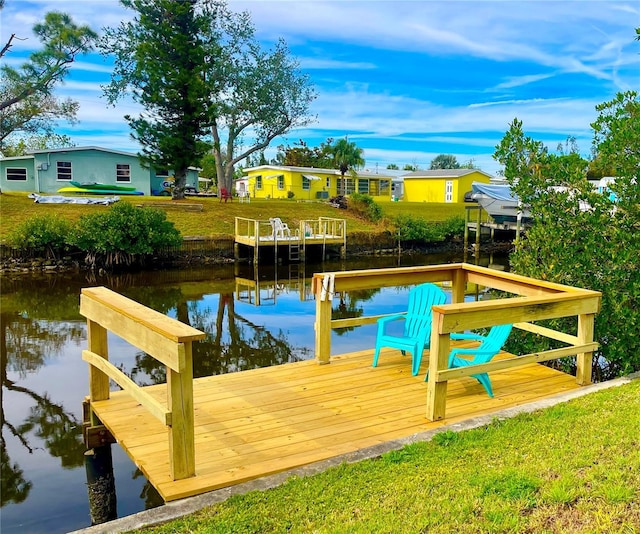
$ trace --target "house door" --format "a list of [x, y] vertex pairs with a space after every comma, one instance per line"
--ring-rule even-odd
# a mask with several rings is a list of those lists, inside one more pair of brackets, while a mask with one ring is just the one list
[[453, 202], [453, 181], [446, 181], [445, 188], [445, 203], [449, 203]]

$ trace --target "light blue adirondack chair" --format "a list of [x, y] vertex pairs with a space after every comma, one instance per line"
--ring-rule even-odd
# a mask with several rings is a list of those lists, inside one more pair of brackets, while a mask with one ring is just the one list
[[[410, 289], [407, 314], [396, 314], [378, 319], [378, 328], [373, 363], [373, 367], [377, 366], [380, 350], [384, 347], [391, 347], [400, 349], [403, 355], [408, 351], [412, 354], [412, 373], [415, 377], [419, 372], [423, 350], [429, 346], [431, 330], [432, 317], [431, 306], [446, 303], [446, 294], [437, 286], [430, 283], [425, 283]], [[402, 319], [405, 321], [402, 335], [398, 336], [386, 333], [386, 327], [389, 322]]]
[[[463, 333], [458, 334], [453, 332], [450, 336], [452, 340], [471, 340], [480, 341], [480, 345], [475, 348], [455, 348], [451, 350], [449, 357], [449, 367], [452, 368], [487, 363], [499, 352], [506, 341], [512, 329], [512, 324], [506, 324], [492, 327], [486, 336], [471, 333], [467, 334]], [[487, 373], [479, 373], [471, 376], [479, 381], [483, 386], [490, 397], [494, 397], [490, 380]], [[473, 356], [470, 359], [459, 357], [463, 355]], [[428, 373], [425, 379], [428, 380]]]

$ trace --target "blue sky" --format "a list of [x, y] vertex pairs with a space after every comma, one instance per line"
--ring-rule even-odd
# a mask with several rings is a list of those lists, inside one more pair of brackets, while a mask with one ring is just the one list
[[[569, 135], [576, 137], [581, 153], [589, 155], [596, 104], [609, 100], [619, 91], [640, 88], [640, 42], [634, 41], [635, 27], [640, 26], [640, 4], [634, 0], [493, 1], [475, 0], [368, 1], [364, 0], [229, 1], [232, 10], [249, 10], [263, 46], [268, 47], [282, 36], [319, 93], [311, 108], [318, 121], [275, 141], [266, 157], [271, 157], [280, 142], [292, 144], [302, 138], [313, 147], [330, 137], [346, 136], [363, 149], [368, 170], [383, 169], [390, 163], [415, 165], [424, 170], [438, 153], [453, 153], [461, 163], [471, 160], [484, 171], [494, 174], [501, 168], [490, 156], [515, 116], [524, 122], [525, 132], [553, 148]], [[99, 84], [108, 82], [111, 63], [95, 53], [79, 59], [58, 95], [79, 101], [79, 125], [59, 127], [79, 146], [95, 145], [135, 152], [139, 148], [131, 139], [123, 116], [137, 111], [135, 103], [125, 100], [113, 108], [107, 106]], [[69, 12], [77, 23], [88, 24], [97, 31], [132, 17], [116, 0], [8, 0], [0, 15], [2, 44], [13, 30], [26, 41], [17, 41], [5, 60], [15, 65], [38, 43], [29, 30], [49, 10]]]

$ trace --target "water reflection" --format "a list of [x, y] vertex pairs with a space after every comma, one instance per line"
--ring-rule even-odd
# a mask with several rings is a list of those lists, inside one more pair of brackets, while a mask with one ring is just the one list
[[[0, 370], [2, 382], [0, 397], [0, 421], [3, 433], [0, 440], [2, 532], [65, 532], [90, 525], [83, 461], [81, 405], [88, 390], [87, 368], [80, 355], [86, 344], [86, 325], [78, 310], [80, 288], [101, 284], [208, 333], [204, 340], [193, 345], [194, 377], [208, 376], [313, 358], [315, 306], [311, 293], [311, 276], [315, 272], [397, 266], [397, 258], [366, 258], [317, 265], [265, 266], [255, 271], [251, 265], [228, 265], [195, 269], [149, 272], [116, 276], [98, 276], [91, 273], [0, 278]], [[113, 458], [120, 515], [126, 515], [161, 504], [161, 498], [116, 445]], [[334, 319], [401, 311], [406, 304], [405, 288], [385, 288], [338, 294], [334, 300], [332, 315]], [[109, 338], [110, 360], [140, 385], [163, 383], [167, 377], [163, 365], [123, 341]], [[334, 330], [331, 350], [338, 353], [370, 347], [375, 336], [375, 324]], [[460, 261], [455, 255], [405, 258], [405, 265], [419, 265]], [[484, 264], [499, 262], [497, 258], [486, 258]]]

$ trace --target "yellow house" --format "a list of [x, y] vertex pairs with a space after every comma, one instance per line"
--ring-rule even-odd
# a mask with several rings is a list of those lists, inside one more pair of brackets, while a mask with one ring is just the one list
[[404, 175], [404, 201], [413, 202], [452, 203], [464, 202], [464, 194], [472, 190], [471, 183], [476, 182], [489, 183], [492, 176], [477, 169], [442, 169], [438, 170], [420, 170]]
[[300, 200], [325, 199], [339, 195], [348, 195], [355, 192], [368, 195], [377, 200], [391, 200], [391, 181], [394, 176], [367, 171], [358, 171], [355, 177], [348, 173], [343, 180], [339, 170], [308, 167], [262, 165], [244, 169], [246, 176], [239, 180], [245, 189], [252, 198], [291, 198]]

